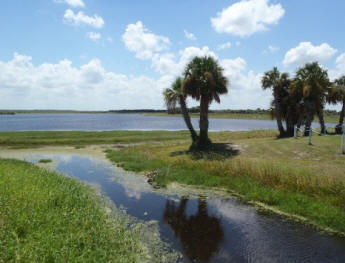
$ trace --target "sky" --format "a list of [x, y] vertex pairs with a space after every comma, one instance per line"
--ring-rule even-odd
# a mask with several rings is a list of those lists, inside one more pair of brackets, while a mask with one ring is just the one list
[[[229, 93], [221, 97], [221, 104], [211, 104], [211, 109], [246, 109], [269, 108], [272, 96], [270, 91], [263, 91], [260, 82], [263, 73], [277, 66], [281, 72], [288, 72], [293, 76], [296, 69], [308, 62], [317, 61], [328, 70], [331, 81], [345, 74], [345, 22], [344, 18], [345, 1], [341, 0], [189, 0], [132, 0], [126, 1], [110, 0], [2, 0], [0, 11], [0, 109], [61, 109], [84, 110], [137, 109], [164, 109], [162, 91], [171, 85], [174, 78], [181, 75], [186, 64], [195, 56], [213, 56], [218, 60], [230, 82]], [[189, 100], [189, 106], [196, 106], [196, 102]], [[327, 106], [332, 109], [341, 109], [337, 106]]]

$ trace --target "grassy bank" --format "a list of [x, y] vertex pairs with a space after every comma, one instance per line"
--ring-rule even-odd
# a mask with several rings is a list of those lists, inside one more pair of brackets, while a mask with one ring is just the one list
[[[186, 131], [113, 131], [95, 132], [73, 131], [43, 131], [41, 132], [0, 132], [0, 146], [29, 147], [52, 145], [70, 145], [79, 146], [95, 144], [137, 143], [150, 142], [172, 141], [189, 140], [189, 133]], [[268, 131], [246, 132], [217, 132], [211, 133], [211, 137], [228, 137], [228, 134], [232, 134], [232, 136], [241, 137], [255, 136], [258, 132], [264, 136], [275, 136], [276, 131]]]
[[73, 131], [43, 131], [41, 132], [0, 132], [0, 145], [5, 146], [10, 146], [27, 147], [47, 145], [77, 145], [104, 144], [127, 143], [138, 143], [150, 141], [161, 141], [187, 139], [189, 135], [186, 131], [176, 131], [172, 132], [166, 131], [152, 131], [148, 132], [142, 131], [113, 131], [95, 132]]
[[[121, 165], [127, 170], [139, 172], [148, 171], [157, 171], [159, 176], [155, 178], [155, 184], [164, 185], [174, 182], [211, 187], [219, 187], [234, 191], [247, 201], [261, 202], [281, 211], [305, 218], [311, 223], [324, 228], [329, 228], [345, 234], [345, 156], [340, 154], [340, 143], [341, 139], [339, 136], [313, 137], [313, 146], [307, 146], [307, 138], [295, 140], [291, 139], [277, 140], [265, 133], [245, 132], [241, 133], [227, 133], [217, 136], [213, 133], [213, 140], [221, 146], [221, 150], [215, 150], [206, 154], [193, 154], [186, 152], [190, 143], [184, 142], [163, 142], [153, 145], [143, 145], [117, 150], [108, 151], [107, 155], [109, 159]], [[232, 147], [225, 150], [224, 145]]]
[[75, 180], [60, 175], [56, 173], [41, 169], [31, 164], [20, 161], [0, 159], [0, 262], [142, 262], [144, 254], [137, 237], [125, 229], [124, 222], [105, 209], [101, 199], [92, 189]]
[[[209, 113], [209, 118], [230, 119], [235, 119], [254, 120], [272, 120], [272, 118], [270, 114], [266, 113], [237, 113], [217, 112], [212, 112], [214, 113]], [[339, 115], [335, 114], [325, 114], [325, 122], [334, 123], [338, 123], [339, 117]], [[149, 116], [153, 116], [172, 117], [181, 117], [181, 114], [177, 114], [157, 113], [145, 113], [144, 115]], [[190, 113], [191, 117], [199, 118], [199, 113]], [[317, 121], [317, 119], [314, 120]]]

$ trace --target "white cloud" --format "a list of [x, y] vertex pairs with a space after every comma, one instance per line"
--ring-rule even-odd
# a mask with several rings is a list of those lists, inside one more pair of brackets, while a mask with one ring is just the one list
[[178, 56], [171, 53], [159, 54], [155, 54], [152, 59], [152, 66], [154, 70], [161, 74], [170, 75], [168, 76], [174, 77], [182, 74], [184, 68], [189, 61], [196, 56], [212, 56], [217, 59], [217, 55], [208, 48], [210, 47], [205, 46], [201, 48], [191, 46], [179, 51]]
[[[270, 104], [271, 94], [269, 91], [263, 91], [261, 87], [261, 78], [262, 74], [257, 74], [247, 69], [247, 63], [243, 58], [239, 57], [234, 59], [222, 59], [218, 61], [224, 69], [224, 73], [230, 81], [229, 95], [222, 96], [221, 100], [221, 104], [212, 104], [212, 108], [216, 109], [225, 108], [239, 109], [248, 108], [268, 108]], [[215, 53], [206, 46], [200, 48], [192, 46], [179, 51], [178, 55], [170, 53], [162, 54], [155, 54], [152, 60], [152, 66], [154, 70], [161, 74], [166, 81], [166, 83], [171, 83], [175, 77], [182, 74], [187, 63], [195, 56], [203, 56], [208, 55], [218, 59], [217, 53]], [[196, 103], [193, 100], [190, 105], [195, 107]]]
[[96, 42], [96, 41], [100, 40], [102, 36], [101, 35], [100, 33], [92, 32], [88, 32], [87, 35], [88, 38]]
[[285, 55], [283, 62], [284, 66], [302, 66], [306, 63], [316, 61], [321, 62], [325, 62], [331, 58], [338, 50], [325, 43], [318, 46], [314, 46], [311, 42], [301, 42], [298, 46], [289, 50]]
[[137, 58], [145, 60], [153, 58], [153, 53], [162, 51], [168, 49], [170, 45], [170, 41], [169, 38], [151, 33], [143, 24], [140, 20], [137, 23], [128, 25], [122, 37], [123, 40], [127, 49], [135, 53]]
[[72, 66], [72, 62], [68, 60], [63, 60], [56, 63], [44, 63], [37, 66], [33, 64], [31, 56], [20, 55], [16, 53], [12, 59], [6, 62], [0, 61], [0, 95], [2, 99], [2, 108], [10, 108], [71, 109], [102, 110], [128, 108], [163, 108], [162, 93], [162, 89], [169, 84], [163, 78], [155, 79], [144, 76], [129, 76], [106, 71], [103, 67], [100, 60], [94, 59], [79, 67]]
[[65, 3], [71, 6], [72, 7], [76, 8], [77, 7], [85, 7], [85, 5], [83, 1], [84, 0], [54, 0], [54, 2], [59, 3]]
[[268, 48], [263, 51], [264, 54], [272, 53], [271, 54], [278, 52], [280, 49], [279, 47], [270, 45], [269, 44]]
[[342, 53], [342, 54], [338, 56], [335, 62], [335, 68], [329, 71], [329, 75], [332, 80], [333, 80], [342, 76], [345, 75], [345, 53]]
[[91, 26], [95, 28], [101, 28], [103, 27], [105, 23], [102, 17], [98, 16], [97, 14], [93, 16], [89, 16], [85, 15], [82, 11], [77, 12], [79, 13], [74, 13], [74, 11], [70, 9], [65, 10], [64, 19], [67, 23], [70, 23], [77, 26], [83, 25], [87, 25]]
[[230, 48], [232, 46], [231, 42], [228, 42], [218, 45], [217, 49], [220, 50], [222, 50]]
[[277, 24], [284, 15], [285, 11], [281, 5], [282, 4], [271, 4], [269, 0], [244, 0], [235, 3], [224, 9], [215, 17], [211, 18], [211, 22], [214, 29], [219, 33], [227, 33], [243, 37], [252, 35], [254, 33], [268, 30], [268, 26]]
[[197, 39], [195, 35], [193, 33], [189, 32], [186, 30], [184, 30], [184, 34], [187, 39], [192, 40], [196, 40]]

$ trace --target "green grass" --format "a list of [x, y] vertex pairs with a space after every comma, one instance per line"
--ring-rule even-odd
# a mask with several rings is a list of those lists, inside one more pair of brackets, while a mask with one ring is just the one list
[[31, 164], [21, 161], [0, 159], [0, 262], [142, 262], [144, 254], [137, 237], [126, 229], [124, 221], [104, 208], [104, 203], [100, 196], [96, 194], [94, 190], [78, 181], [37, 167]]
[[172, 132], [166, 131], [152, 131], [148, 132], [142, 131], [113, 131], [95, 132], [73, 131], [43, 131], [41, 132], [0, 132], [0, 145], [4, 146], [23, 147], [32, 147], [46, 145], [72, 145], [80, 148], [85, 145], [96, 144], [134, 143], [138, 143], [150, 141], [176, 140], [185, 139], [190, 135], [185, 131], [176, 131]]
[[[272, 118], [270, 114], [266, 113], [233, 113], [219, 112], [215, 112], [213, 113], [209, 113], [209, 118], [230, 119], [238, 119], [257, 120], [272, 120]], [[325, 114], [325, 122], [334, 123], [338, 123], [339, 117], [339, 115], [335, 114]], [[150, 116], [154, 116], [175, 117], [180, 117], [181, 115], [182, 114], [178, 114], [156, 113], [146, 113], [143, 115]], [[199, 118], [199, 113], [190, 113], [191, 117], [194, 117]], [[317, 121], [317, 119], [314, 120]]]
[[[142, 143], [151, 142], [189, 140], [189, 133], [186, 131], [113, 131], [95, 132], [73, 131], [43, 131], [39, 132], [0, 132], [0, 146], [10, 146], [13, 148], [29, 148], [50, 145], [59, 145], [63, 146], [68, 145], [72, 145], [76, 148], [82, 148], [86, 145], [98, 144], [135, 143]], [[212, 136], [221, 137], [228, 136], [228, 134], [232, 134], [234, 136], [241, 137], [256, 136], [257, 132], [265, 136], [271, 136], [277, 133], [273, 131], [263, 130], [264, 131], [246, 132], [219, 132], [211, 133]]]
[[313, 136], [313, 146], [307, 146], [307, 138], [278, 140], [263, 133], [248, 132], [250, 133], [227, 133], [220, 136], [212, 135], [215, 142], [236, 144], [241, 150], [240, 154], [231, 156], [215, 152], [197, 155], [186, 153], [189, 144], [185, 142], [164, 142], [153, 145], [143, 145], [117, 150], [108, 151], [107, 156], [112, 161], [120, 164], [124, 169], [139, 172], [156, 170], [159, 175], [156, 179], [156, 184], [164, 186], [172, 182], [209, 187], [218, 187], [234, 191], [247, 201], [260, 202], [271, 206], [283, 212], [304, 217], [311, 223], [324, 228], [329, 228], [345, 234], [345, 155], [340, 154], [340, 136]]

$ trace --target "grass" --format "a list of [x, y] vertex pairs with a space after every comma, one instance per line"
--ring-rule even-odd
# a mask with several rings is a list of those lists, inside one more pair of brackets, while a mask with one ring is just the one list
[[[272, 118], [270, 114], [266, 113], [235, 113], [219, 112], [215, 112], [213, 113], [209, 113], [209, 118], [230, 119], [236, 119], [255, 120], [272, 120]], [[338, 123], [339, 117], [339, 115], [335, 114], [325, 114], [325, 122], [332, 123]], [[143, 115], [149, 116], [180, 117], [181, 115], [182, 114], [178, 114], [156, 113], [146, 113]], [[199, 118], [199, 113], [190, 113], [191, 117]]]
[[172, 132], [166, 131], [152, 131], [148, 132], [142, 131], [111, 131], [95, 132], [73, 131], [43, 131], [41, 132], [0, 132], [0, 145], [5, 146], [9, 146], [21, 148], [30, 147], [49, 145], [72, 145], [78, 148], [81, 148], [86, 145], [95, 144], [104, 144], [127, 143], [138, 143], [150, 141], [159, 141], [187, 139], [189, 135], [186, 131], [176, 131]]
[[307, 138], [278, 140], [264, 132], [235, 133], [211, 134], [213, 141], [219, 143], [232, 143], [232, 148], [240, 148], [240, 154], [225, 154], [221, 152], [213, 152], [193, 154], [187, 152], [189, 142], [163, 142], [153, 145], [141, 145], [118, 150], [112, 150], [107, 153], [108, 158], [114, 162], [119, 163], [124, 169], [139, 172], [156, 170], [159, 175], [155, 180], [156, 184], [163, 186], [172, 182], [209, 187], [218, 187], [233, 191], [240, 195], [244, 200], [251, 202], [260, 202], [270, 206], [282, 212], [305, 218], [311, 223], [325, 229], [330, 229], [345, 234], [345, 156], [340, 153], [341, 136], [313, 136], [313, 146], [307, 146]]
[[0, 159], [0, 262], [142, 262], [144, 254], [137, 237], [126, 229], [124, 221], [106, 210], [100, 196], [96, 194], [94, 190], [78, 181], [37, 167], [31, 164], [21, 161]]
[[[95, 132], [73, 131], [42, 131], [40, 132], [0, 132], [0, 146], [10, 146], [13, 148], [27, 148], [38, 147], [48, 145], [55, 145], [60, 146], [72, 145], [78, 149], [82, 148], [86, 145], [97, 144], [111, 144], [122, 143], [126, 144], [131, 143], [140, 143], [168, 141], [172, 141], [189, 140], [189, 133], [186, 131], [113, 131]], [[262, 130], [264, 131], [250, 132], [238, 132], [230, 133], [236, 136], [256, 136], [256, 132], [266, 136], [271, 136], [275, 134], [275, 132]], [[221, 137], [228, 136], [229, 132], [215, 132], [213, 136]]]

